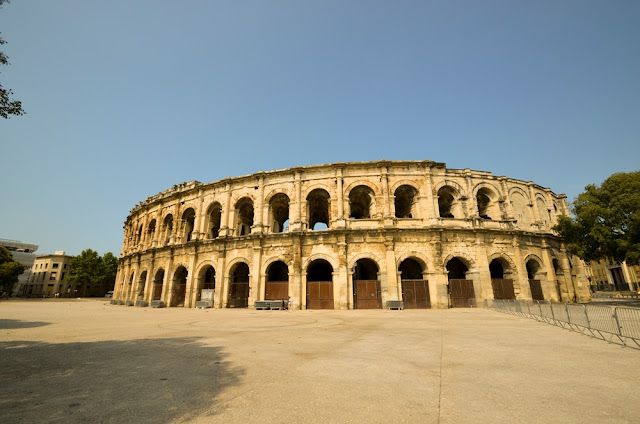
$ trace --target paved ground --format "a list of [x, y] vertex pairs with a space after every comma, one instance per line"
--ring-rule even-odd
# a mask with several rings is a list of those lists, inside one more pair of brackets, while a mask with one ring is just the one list
[[134, 422], [351, 423], [372, 422], [467, 423], [637, 423], [640, 412], [640, 351], [615, 345], [530, 320], [487, 310], [358, 311], [281, 311], [157, 309], [114, 306], [103, 300], [62, 300], [0, 301], [0, 422]]

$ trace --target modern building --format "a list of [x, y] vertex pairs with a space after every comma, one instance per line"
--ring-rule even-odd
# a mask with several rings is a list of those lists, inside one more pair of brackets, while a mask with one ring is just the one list
[[495, 299], [549, 300], [571, 302], [589, 300], [589, 288], [582, 261], [568, 253], [564, 242], [552, 229], [559, 215], [568, 215], [566, 197], [534, 183], [467, 169], [448, 169], [445, 164], [431, 161], [378, 161], [306, 166], [245, 175], [205, 184], [195, 181], [183, 183], [148, 198], [134, 207], [124, 223], [124, 237], [113, 300], [123, 303], [194, 307], [204, 291], [214, 290], [214, 308], [253, 307], [256, 301], [290, 299], [295, 309], [333, 308], [338, 309], [384, 308], [391, 301], [403, 301], [406, 308], [438, 308], [480, 306]]
[[640, 266], [636, 265], [632, 266], [624, 262], [622, 264], [604, 259], [605, 260], [592, 261], [587, 265], [587, 269], [590, 273], [589, 278], [592, 291], [637, 291], [640, 287]]
[[57, 251], [53, 254], [45, 255], [38, 255], [35, 260], [33, 267], [33, 272], [30, 280], [24, 293], [25, 296], [34, 297], [52, 297], [56, 296], [65, 297], [74, 297], [81, 296], [83, 293], [78, 293], [78, 289], [75, 284], [68, 282], [69, 269], [72, 256], [66, 255], [66, 251]]
[[13, 260], [22, 264], [27, 268], [24, 273], [18, 277], [18, 281], [14, 286], [12, 293], [12, 296], [20, 295], [24, 290], [28, 281], [30, 280], [32, 269], [36, 256], [35, 252], [39, 246], [35, 244], [23, 243], [19, 241], [3, 239], [0, 239], [0, 246], [5, 248], [11, 252]]

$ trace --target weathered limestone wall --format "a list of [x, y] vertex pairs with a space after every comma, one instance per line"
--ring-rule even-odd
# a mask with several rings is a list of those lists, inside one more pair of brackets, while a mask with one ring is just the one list
[[[444, 164], [427, 161], [384, 161], [321, 165], [265, 172], [204, 184], [194, 181], [181, 184], [141, 202], [132, 210], [125, 223], [123, 247], [116, 284], [115, 299], [150, 302], [156, 297], [154, 279], [163, 270], [161, 300], [167, 305], [194, 307], [205, 279], [205, 273], [211, 266], [215, 273], [214, 307], [227, 307], [235, 271], [244, 263], [249, 267], [249, 290], [247, 306], [251, 308], [256, 300], [264, 300], [270, 265], [282, 262], [288, 269], [289, 295], [295, 308], [307, 308], [307, 274], [309, 266], [316, 260], [326, 260], [333, 271], [333, 306], [337, 309], [354, 309], [354, 271], [365, 258], [376, 264], [382, 307], [389, 300], [403, 299], [402, 276], [398, 268], [406, 260], [417, 261], [428, 284], [431, 308], [447, 308], [450, 304], [448, 263], [456, 257], [466, 268], [465, 279], [472, 280], [477, 305], [494, 298], [490, 264], [499, 262], [505, 278], [512, 280], [516, 299], [532, 299], [529, 277], [540, 281], [545, 300], [574, 301], [588, 299], [588, 290], [581, 261], [569, 257], [562, 242], [551, 230], [558, 216], [568, 214], [566, 197], [534, 184], [477, 171], [447, 169]], [[313, 230], [314, 220], [325, 224], [327, 229]]]

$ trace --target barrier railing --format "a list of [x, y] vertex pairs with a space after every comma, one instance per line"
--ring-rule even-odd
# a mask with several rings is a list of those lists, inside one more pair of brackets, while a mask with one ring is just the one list
[[596, 338], [612, 343], [617, 343], [640, 350], [640, 309], [636, 308], [618, 307], [588, 304], [550, 303], [547, 301], [494, 300], [485, 302], [487, 306], [497, 311], [533, 319]]

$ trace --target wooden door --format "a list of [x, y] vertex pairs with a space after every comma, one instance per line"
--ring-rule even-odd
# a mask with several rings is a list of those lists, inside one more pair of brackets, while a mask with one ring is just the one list
[[155, 283], [154, 286], [153, 296], [152, 300], [161, 300], [161, 297], [163, 285], [160, 283]]
[[405, 280], [401, 280], [402, 288], [402, 293], [405, 309], [425, 309], [431, 307], [430, 300], [430, 296], [428, 282], [427, 280]]
[[311, 282], [307, 282], [307, 290], [306, 294], [307, 298], [307, 309], [334, 309], [333, 290], [333, 285], [332, 281], [313, 281]]
[[454, 308], [471, 307], [470, 299], [475, 299], [475, 293], [472, 280], [458, 279], [451, 279], [449, 282], [449, 293], [450, 297], [451, 307]]
[[289, 296], [288, 294], [289, 282], [266, 282], [265, 287], [265, 300], [288, 300]]
[[541, 286], [541, 282], [540, 280], [530, 279], [529, 282], [531, 290], [532, 298], [532, 300], [536, 300], [540, 301], [544, 300], [544, 297]]
[[356, 280], [356, 309], [377, 309], [381, 308], [380, 286], [378, 280]]
[[244, 308], [248, 307], [249, 286], [249, 282], [232, 282], [230, 286], [229, 298], [228, 307], [233, 308]]
[[491, 279], [494, 296], [494, 299], [499, 300], [504, 300], [502, 299], [511, 300], [515, 300], [515, 294], [513, 284], [513, 280], [509, 279]]

